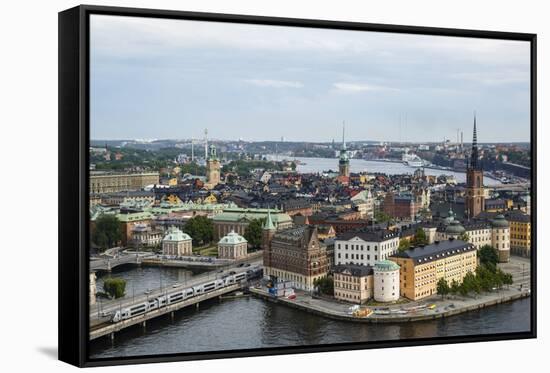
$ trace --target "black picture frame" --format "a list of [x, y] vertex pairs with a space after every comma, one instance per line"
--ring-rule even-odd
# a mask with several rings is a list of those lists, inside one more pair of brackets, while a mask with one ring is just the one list
[[[537, 180], [536, 165], [537, 81], [536, 68], [537, 34], [378, 24], [352, 22], [237, 15], [163, 10], [81, 5], [59, 13], [59, 197], [59, 304], [59, 360], [81, 367], [193, 360], [304, 353], [456, 343], [536, 338], [536, 313], [537, 299], [536, 276], [537, 252], [536, 248], [537, 226], [536, 217], [537, 209], [536, 196]], [[531, 138], [532, 154], [531, 177], [532, 224], [531, 287], [531, 330], [526, 332], [445, 337], [371, 342], [256, 349], [195, 353], [186, 353], [119, 358], [92, 359], [88, 358], [88, 317], [89, 313], [88, 290], [88, 259], [87, 246], [89, 234], [88, 213], [88, 186], [89, 110], [89, 17], [93, 14], [160, 18], [254, 24], [399, 33], [527, 41], [531, 47]]]

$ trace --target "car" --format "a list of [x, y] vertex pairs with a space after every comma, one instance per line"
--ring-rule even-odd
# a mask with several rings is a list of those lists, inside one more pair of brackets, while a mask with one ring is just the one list
[[229, 272], [230, 275], [233, 275], [237, 273], [234, 271]]
[[243, 267], [245, 263], [241, 263], [237, 266], [239, 267]]
[[249, 267], [251, 264], [250, 263], [246, 263], [245, 266], [245, 267]]
[[174, 288], [176, 288], [180, 286], [180, 284], [176, 283], [171, 286]]
[[147, 295], [152, 293], [152, 290], [148, 289], [144, 292], [144, 294], [148, 294]]

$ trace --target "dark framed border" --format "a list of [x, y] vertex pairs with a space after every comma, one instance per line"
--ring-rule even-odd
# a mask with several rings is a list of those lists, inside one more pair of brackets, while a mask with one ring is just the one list
[[[58, 75], [59, 91], [58, 101], [59, 109], [59, 161], [58, 268], [58, 328], [59, 360], [81, 367], [241, 357], [411, 346], [536, 338], [536, 273], [537, 253], [536, 246], [537, 228], [536, 215], [537, 211], [536, 198], [537, 181], [536, 166], [537, 87], [536, 82], [536, 34], [442, 28], [303, 19], [162, 10], [82, 5], [59, 13], [58, 53], [59, 61]], [[382, 32], [513, 40], [530, 42], [531, 60], [530, 82], [531, 86], [531, 246], [531, 330], [527, 332], [506, 333], [367, 342], [356, 342], [295, 347], [265, 348], [156, 355], [145, 355], [133, 357], [90, 359], [88, 354], [89, 316], [88, 286], [89, 188], [88, 156], [89, 138], [89, 17], [93, 14], [253, 24]]]

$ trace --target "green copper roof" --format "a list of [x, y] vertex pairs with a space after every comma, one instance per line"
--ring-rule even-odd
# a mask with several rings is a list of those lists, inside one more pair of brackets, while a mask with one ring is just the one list
[[233, 244], [238, 244], [247, 243], [246, 239], [235, 232], [231, 230], [231, 232], [226, 235], [227, 236], [222, 237], [218, 243], [219, 244], [229, 244], [229, 245]]
[[274, 230], [276, 229], [274, 224], [273, 223], [271, 216], [270, 210], [268, 208], [268, 212], [266, 220], [264, 224], [263, 229], [270, 230]]
[[509, 227], [509, 223], [508, 222], [503, 215], [499, 214], [491, 221], [493, 227], [502, 228], [507, 228]]
[[399, 270], [400, 266], [394, 262], [389, 260], [384, 260], [380, 261], [376, 261], [375, 264], [375, 270], [380, 271], [392, 271]]
[[163, 239], [163, 241], [177, 241], [175, 242], [183, 241], [187, 241], [191, 240], [191, 237], [187, 234], [183, 232], [179, 229], [176, 227], [170, 227], [167, 233]]
[[268, 217], [268, 210], [270, 214], [273, 224], [276, 226], [281, 223], [289, 222], [293, 221], [289, 215], [278, 210], [273, 210], [276, 212], [271, 211], [267, 209], [256, 209], [252, 208], [248, 209], [244, 208], [228, 208], [221, 213], [213, 217], [213, 221], [224, 222], [236, 222], [244, 220], [263, 219]]
[[446, 228], [445, 231], [448, 234], [458, 235], [464, 233], [465, 231], [465, 229], [458, 220], [452, 220]]

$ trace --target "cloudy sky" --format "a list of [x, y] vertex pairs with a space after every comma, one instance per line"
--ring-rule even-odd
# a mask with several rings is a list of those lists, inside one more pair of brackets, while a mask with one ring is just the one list
[[328, 141], [340, 139], [342, 122], [346, 121], [346, 137], [350, 140], [419, 141], [440, 141], [445, 138], [456, 139], [457, 129], [464, 131], [464, 142], [471, 140], [473, 111], [477, 113], [479, 142], [529, 141], [529, 43], [524, 42], [334, 30], [93, 15], [91, 21], [91, 139], [168, 139], [200, 138], [207, 127], [212, 138], [253, 140]]

